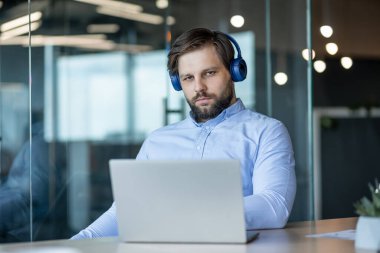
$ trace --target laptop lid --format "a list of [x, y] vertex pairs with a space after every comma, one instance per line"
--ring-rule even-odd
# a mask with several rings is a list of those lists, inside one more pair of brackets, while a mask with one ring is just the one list
[[116, 207], [120, 240], [131, 242], [176, 242], [231, 243], [245, 243], [248, 239], [246, 235], [240, 169], [240, 163], [236, 160], [168, 160], [170, 161], [117, 159], [110, 161], [112, 188]]

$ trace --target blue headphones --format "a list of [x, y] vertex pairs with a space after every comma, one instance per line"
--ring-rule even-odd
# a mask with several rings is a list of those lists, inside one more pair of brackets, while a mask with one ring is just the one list
[[[229, 72], [230, 70], [231, 79], [235, 82], [243, 81], [246, 77], [247, 73], [247, 66], [245, 60], [242, 58], [240, 48], [237, 42], [234, 38], [227, 34], [224, 35], [232, 42], [232, 43], [235, 47], [238, 53], [238, 54], [237, 58], [234, 58], [230, 63], [230, 67]], [[182, 90], [180, 79], [178, 73], [174, 74], [169, 73], [171, 82], [175, 90], [178, 91]]]

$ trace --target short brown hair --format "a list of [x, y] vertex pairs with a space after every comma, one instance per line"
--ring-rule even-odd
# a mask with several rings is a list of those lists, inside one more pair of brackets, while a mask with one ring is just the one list
[[201, 48], [207, 45], [213, 45], [215, 48], [219, 58], [220, 58], [227, 70], [229, 70], [230, 63], [234, 57], [234, 50], [232, 44], [224, 33], [216, 31], [212, 31], [208, 29], [204, 28], [195, 28], [185, 32], [178, 37], [174, 42], [168, 55], [168, 61], [167, 66], [170, 74], [178, 74], [178, 61], [179, 57], [185, 54]]

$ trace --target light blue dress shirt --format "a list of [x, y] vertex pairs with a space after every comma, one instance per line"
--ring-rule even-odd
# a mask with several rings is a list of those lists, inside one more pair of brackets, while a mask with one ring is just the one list
[[[287, 129], [280, 121], [246, 109], [239, 98], [235, 103], [225, 110], [215, 118], [203, 123], [196, 123], [191, 116], [182, 121], [156, 130], [146, 139], [136, 159], [225, 159], [240, 159], [243, 188], [246, 225], [247, 229], [278, 228], [284, 227], [288, 219], [293, 203], [296, 191], [296, 182], [294, 168], [294, 156], [291, 141]], [[109, 210], [88, 227], [72, 238], [73, 239], [113, 236], [118, 235], [115, 203]]]

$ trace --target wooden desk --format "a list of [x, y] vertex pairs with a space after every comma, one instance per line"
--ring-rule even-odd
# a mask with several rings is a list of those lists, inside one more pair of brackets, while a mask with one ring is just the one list
[[309, 238], [304, 235], [333, 232], [350, 229], [354, 229], [358, 218], [345, 218], [341, 219], [322, 220], [314, 222], [305, 222], [289, 223], [285, 229], [265, 230], [260, 230], [260, 235], [255, 241], [247, 245], [213, 244], [157, 244], [153, 243], [147, 244], [136, 244], [121, 243], [115, 238], [110, 238], [92, 239], [77, 241], [63, 240], [47, 241], [28, 243], [24, 243], [4, 244], [0, 245], [0, 252], [55, 253], [104, 253], [120, 253], [124, 252], [139, 253], [156, 253], [160, 252], [193, 253], [212, 253], [216, 252], [229, 253], [256, 253], [260, 252], [271, 253], [287, 252], [291, 253], [304, 252], [342, 253], [359, 252], [367, 252], [355, 250], [354, 241], [328, 238]]

